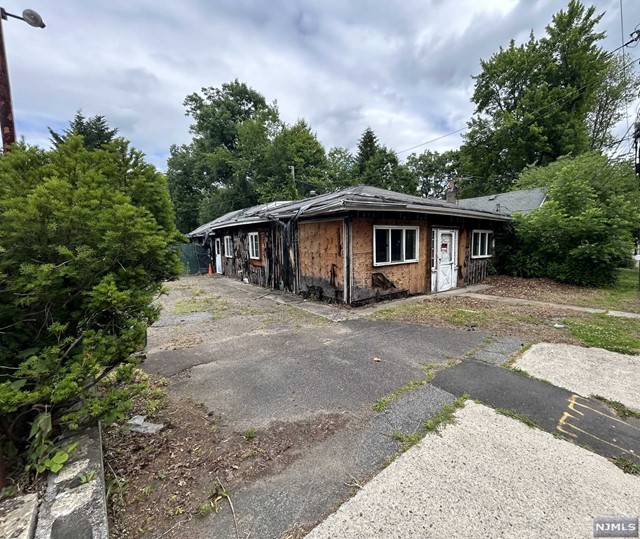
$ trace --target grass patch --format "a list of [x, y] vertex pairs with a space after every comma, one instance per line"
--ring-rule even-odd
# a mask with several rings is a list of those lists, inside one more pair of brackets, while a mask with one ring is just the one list
[[502, 408], [496, 408], [495, 411], [500, 414], [520, 421], [526, 425], [531, 428], [539, 428], [539, 424], [534, 420], [525, 414], [518, 412], [514, 410]]
[[526, 306], [518, 305], [496, 304], [492, 301], [453, 298], [435, 298], [419, 304], [403, 305], [382, 310], [373, 315], [372, 318], [382, 320], [399, 320], [430, 325], [441, 326], [492, 332], [497, 328], [510, 328], [517, 325], [520, 333], [526, 335], [526, 327], [538, 329], [548, 325], [548, 321], [536, 312], [532, 313]]
[[469, 397], [466, 393], [445, 406], [436, 414], [432, 417], [426, 420], [418, 431], [410, 434], [405, 434], [398, 432], [392, 433], [392, 438], [402, 444], [404, 450], [407, 450], [418, 442], [428, 433], [439, 433], [444, 426], [455, 423], [455, 412], [464, 405], [464, 403]]
[[532, 347], [534, 343], [530, 342], [526, 342], [521, 348], [520, 350], [510, 356], [508, 360], [504, 363], [503, 367], [514, 370], [520, 370], [515, 365], [518, 359], [522, 357], [526, 351], [527, 351]]
[[250, 428], [245, 432], [244, 437], [247, 441], [251, 441], [256, 438], [257, 433], [255, 428]]
[[601, 402], [613, 409], [620, 418], [625, 419], [632, 417], [640, 420], [640, 412], [629, 408], [621, 402], [610, 400], [604, 397], [597, 395], [592, 395], [592, 398]]
[[578, 305], [600, 308], [610, 310], [619, 310], [640, 313], [640, 293], [638, 289], [638, 270], [632, 269], [618, 269], [618, 281], [613, 286], [594, 290], [584, 297], [578, 296], [574, 302]]
[[568, 327], [571, 334], [587, 346], [602, 348], [615, 352], [630, 354], [640, 354], [640, 319], [614, 317], [604, 314], [595, 314], [585, 318], [566, 318], [561, 321]]
[[628, 458], [623, 455], [619, 455], [611, 459], [613, 463], [621, 469], [625, 473], [635, 475], [640, 475], [640, 465], [634, 461]]
[[435, 375], [435, 371], [432, 376], [427, 375], [420, 379], [412, 380], [399, 388], [393, 392], [377, 401], [373, 406], [374, 411], [384, 411], [392, 401], [404, 394], [423, 385], [432, 379]]
[[220, 312], [228, 309], [228, 305], [227, 301], [218, 296], [208, 296], [204, 297], [201, 297], [185, 299], [179, 301], [174, 304], [172, 308], [172, 313], [178, 315], [199, 312], [209, 312], [215, 315]]

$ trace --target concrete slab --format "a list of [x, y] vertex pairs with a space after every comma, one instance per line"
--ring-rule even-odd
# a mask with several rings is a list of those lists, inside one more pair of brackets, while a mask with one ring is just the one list
[[456, 415], [459, 422], [444, 429], [441, 436], [429, 435], [379, 474], [350, 500], [308, 535], [308, 539], [340, 538], [347, 539], [431, 537], [452, 539], [474, 537], [534, 539], [549, 537], [561, 539], [592, 538], [592, 518], [599, 516], [637, 516], [640, 505], [640, 477], [625, 474], [608, 460], [537, 429], [531, 429], [518, 421], [502, 416], [485, 406], [469, 402]]
[[453, 357], [462, 357], [486, 339], [486, 333], [427, 327], [423, 325], [365, 320], [354, 320], [328, 326], [278, 332], [267, 337], [258, 333], [225, 342], [223, 346], [209, 344], [189, 349], [149, 354], [144, 369], [170, 375], [177, 365], [186, 365], [195, 357], [200, 364], [172, 378], [171, 390], [204, 403], [207, 409], [221, 415], [236, 429], [261, 428], [276, 420], [288, 421], [304, 419], [319, 411], [359, 413], [364, 409], [370, 409], [374, 402], [410, 381], [424, 376], [423, 364], [445, 364]]
[[472, 360], [467, 360], [449, 369], [439, 372], [431, 383], [457, 396], [467, 394], [476, 399], [495, 408], [500, 408], [526, 415], [537, 423], [542, 429], [565, 436], [578, 444], [589, 446], [594, 451], [603, 456], [612, 457], [623, 455], [640, 463], [640, 430], [634, 425], [620, 419], [601, 403], [581, 396], [543, 381], [521, 375], [507, 369]]
[[586, 348], [570, 345], [541, 343], [533, 346], [518, 359], [517, 366], [532, 375], [584, 396], [597, 395], [620, 402], [631, 408], [640, 410], [640, 389], [638, 383], [640, 379], [640, 356], [621, 354], [597, 348]]
[[4, 500], [0, 503], [0, 538], [7, 539], [31, 539], [35, 531], [38, 511], [38, 502], [37, 495], [33, 493]]

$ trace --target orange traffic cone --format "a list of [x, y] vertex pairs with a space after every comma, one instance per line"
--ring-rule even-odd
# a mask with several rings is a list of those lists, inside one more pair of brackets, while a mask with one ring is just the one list
[[208, 270], [208, 275], [213, 275], [213, 270], [212, 265], [213, 264], [209, 263]]

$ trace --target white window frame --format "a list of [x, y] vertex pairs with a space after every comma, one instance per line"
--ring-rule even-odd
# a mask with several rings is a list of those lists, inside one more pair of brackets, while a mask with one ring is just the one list
[[233, 246], [232, 237], [229, 235], [225, 236], [224, 237], [224, 254], [226, 258], [233, 258]]
[[[406, 226], [384, 225], [374, 225], [373, 230], [373, 263], [374, 267], [393, 265], [415, 263], [419, 262], [420, 231], [418, 226]], [[411, 259], [404, 259], [400, 261], [391, 261], [391, 242], [390, 240], [391, 230], [402, 230], [402, 246], [401, 250], [403, 258], [406, 254], [406, 231], [411, 230], [415, 231], [415, 258]], [[382, 230], [380, 229], [388, 230], [389, 240], [388, 242], [387, 253], [388, 262], [378, 262], [376, 259], [377, 252], [376, 247], [376, 242], [377, 230]]]
[[[494, 245], [495, 247], [494, 232], [491, 230], [472, 230], [471, 254], [471, 258], [474, 259], [491, 258], [493, 255]], [[486, 250], [483, 254], [479, 251], [482, 244], [481, 239], [482, 234], [486, 236], [485, 246]], [[474, 255], [474, 247], [476, 244], [478, 241], [478, 254]]]
[[249, 258], [253, 260], [260, 260], [261, 258], [260, 253], [260, 249], [259, 232], [251, 232], [248, 234], [249, 248]]

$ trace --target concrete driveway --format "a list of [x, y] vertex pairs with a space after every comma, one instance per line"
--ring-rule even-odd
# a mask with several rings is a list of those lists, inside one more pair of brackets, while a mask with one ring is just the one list
[[[471, 402], [457, 414], [460, 423], [445, 428], [442, 436], [430, 435], [368, 483], [367, 482], [402, 451], [396, 435], [415, 433], [425, 421], [461, 393], [472, 393], [486, 403], [533, 415], [542, 427], [552, 431], [559, 407], [565, 407], [569, 391], [498, 367], [523, 344], [518, 338], [493, 339], [487, 334], [368, 319], [364, 311], [351, 311], [310, 303], [221, 278], [200, 277], [181, 280], [163, 301], [167, 311], [151, 330], [145, 369], [171, 377], [170, 391], [195, 399], [237, 431], [267, 428], [275, 421], [294, 422], [330, 413], [345, 416], [344, 427], [322, 442], [309, 445], [289, 467], [232, 492], [240, 537], [298, 537], [314, 523], [319, 523], [356, 492], [360, 493], [313, 531], [311, 537], [535, 537], [539, 536], [588, 537], [593, 516], [635, 515], [638, 478], [626, 475], [603, 457]], [[236, 536], [235, 522], [229, 510], [224, 509], [214, 517], [191, 522], [190, 539]], [[422, 378], [428, 365], [442, 365], [462, 357], [466, 360], [439, 373], [431, 384], [424, 384], [391, 400], [385, 411], [373, 412], [373, 404], [410, 381]], [[556, 369], [542, 364], [537, 357], [526, 368], [544, 367], [549, 381], [563, 385], [552, 376]], [[600, 380], [593, 391], [611, 398], [610, 386]], [[614, 419], [591, 403], [605, 420]], [[632, 431], [630, 439], [634, 445], [638, 437]]]
[[[373, 403], [409, 382], [424, 377], [423, 365], [445, 364], [452, 359], [462, 357], [482, 344], [489, 335], [479, 332], [459, 331], [414, 324], [356, 319], [335, 323], [263, 297], [264, 291], [255, 287], [238, 287], [238, 283], [221, 278], [203, 278], [186, 282], [220, 296], [226, 303], [222, 316], [215, 320], [192, 321], [193, 313], [181, 318], [170, 315], [171, 302], [166, 315], [150, 330], [148, 358], [144, 370], [171, 377], [171, 390], [179, 394], [192, 397], [241, 432], [249, 428], [263, 428], [273, 421], [296, 421], [320, 412], [333, 413], [370, 414]], [[164, 350], [159, 345], [171, 332], [193, 333], [199, 338], [194, 346]]]
[[[161, 320], [150, 329], [145, 370], [170, 377], [169, 391], [199, 401], [227, 427], [242, 433], [250, 429], [266, 429], [281, 422], [293, 423], [333, 414], [344, 416], [344, 427], [327, 439], [304, 448], [292, 464], [280, 472], [234, 489], [233, 498], [241, 537], [275, 537], [322, 520], [403, 449], [394, 435], [415, 433], [425, 420], [455, 398], [428, 383], [392, 400], [384, 411], [373, 412], [373, 404], [410, 381], [425, 377], [424, 365], [443, 365], [485, 345], [488, 335], [478, 332], [460, 331], [394, 322], [372, 321], [353, 312], [316, 304], [294, 306], [266, 297], [264, 290], [221, 278], [186, 278], [171, 285], [170, 294], [162, 299], [165, 308]], [[235, 536], [232, 516], [223, 510], [220, 514], [190, 522], [190, 539]], [[306, 311], [318, 311], [323, 317]]]

